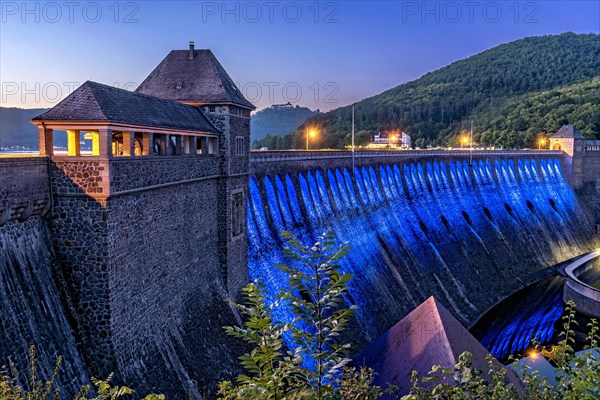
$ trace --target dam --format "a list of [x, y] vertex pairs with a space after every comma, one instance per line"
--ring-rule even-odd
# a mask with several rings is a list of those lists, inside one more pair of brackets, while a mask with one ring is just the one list
[[358, 319], [360, 327], [352, 336], [361, 336], [366, 343], [372, 340], [433, 294], [466, 326], [471, 326], [482, 313], [503, 298], [543, 276], [545, 268], [593, 248], [599, 244], [593, 237], [594, 226], [579, 206], [576, 196], [564, 177], [561, 152], [479, 152], [475, 154], [410, 152], [397, 157], [371, 154], [359, 158], [353, 170], [347, 157], [329, 161], [321, 167], [297, 168], [311, 160], [288, 161], [273, 173], [266, 160], [255, 166], [249, 185], [249, 276], [267, 283], [270, 293], [278, 293], [284, 277], [269, 265], [284, 263], [279, 232], [284, 229], [293, 232], [306, 243], [311, 243], [322, 231], [333, 230], [340, 241], [347, 241], [354, 248], [343, 266], [356, 277], [351, 285], [349, 302], [360, 305]]
[[[280, 288], [282, 277], [274, 264], [284, 262], [281, 230], [289, 230], [307, 244], [328, 229], [353, 248], [342, 266], [354, 275], [346, 302], [361, 307], [349, 334], [357, 352], [432, 294], [462, 323], [468, 327], [503, 298], [547, 276], [548, 267], [600, 247], [597, 226], [600, 222], [600, 153], [568, 127], [551, 142], [551, 151], [427, 151], [361, 152], [328, 151], [250, 152], [249, 115], [254, 106], [243, 98], [211, 51], [191, 48], [171, 52], [135, 93], [88, 81], [50, 111], [32, 120], [39, 128], [40, 157], [0, 158], [0, 327], [2, 364], [17, 362], [24, 382], [29, 344], [40, 347], [40, 378], [49, 378], [57, 355], [64, 356], [65, 366], [60, 381], [65, 399], [93, 376], [104, 378], [113, 371], [117, 382], [129, 384], [141, 396], [151, 392], [164, 393], [171, 398], [213, 398], [218, 380], [231, 379], [240, 372], [237, 357], [242, 351], [240, 343], [226, 336], [221, 327], [241, 322], [236, 311], [226, 301], [239, 298], [240, 288], [253, 279], [264, 281], [271, 299]], [[65, 130], [69, 144], [67, 154], [54, 153], [53, 139]], [[199, 85], [173, 86], [164, 74], [201, 80]], [[197, 76], [192, 72], [201, 67], [211, 68], [214, 73]], [[82, 152], [81, 141], [90, 140], [91, 155]], [[186, 92], [199, 87], [217, 91], [204, 93]], [[282, 321], [291, 318], [281, 310]]]

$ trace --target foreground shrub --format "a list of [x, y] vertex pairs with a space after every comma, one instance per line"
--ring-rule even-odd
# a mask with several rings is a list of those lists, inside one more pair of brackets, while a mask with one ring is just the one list
[[[236, 382], [220, 382], [218, 395], [225, 400], [252, 399], [363, 399], [367, 400], [380, 398], [385, 392], [391, 398], [406, 400], [486, 399], [493, 400], [522, 399], [544, 400], [565, 399], [600, 399], [600, 354], [594, 349], [598, 344], [598, 326], [595, 320], [588, 324], [589, 332], [586, 346], [590, 351], [575, 358], [574, 346], [575, 305], [570, 301], [566, 305], [560, 342], [550, 350], [535, 346], [543, 354], [551, 354], [557, 369], [557, 384], [553, 384], [539, 374], [524, 367], [520, 372], [523, 387], [516, 387], [506, 379], [506, 370], [489, 355], [486, 374], [472, 366], [470, 353], [462, 354], [453, 369], [434, 365], [427, 376], [421, 377], [414, 371], [409, 394], [404, 396], [394, 395], [397, 388], [390, 387], [385, 390], [374, 384], [374, 371], [367, 368], [358, 370], [348, 367], [350, 343], [340, 343], [339, 339], [355, 312], [355, 306], [348, 307], [344, 300], [352, 275], [342, 273], [339, 262], [348, 251], [348, 245], [336, 245], [333, 234], [328, 233], [320, 237], [313, 247], [304, 246], [290, 233], [282, 232], [287, 245], [285, 255], [290, 264], [276, 266], [287, 274], [287, 287], [273, 304], [268, 304], [264, 286], [259, 282], [249, 284], [243, 290], [244, 304], [237, 306], [245, 320], [243, 327], [225, 327], [227, 333], [246, 342], [252, 350], [239, 358], [246, 373], [237, 377]], [[295, 317], [289, 324], [273, 320], [273, 309], [287, 305]], [[292, 346], [286, 347], [283, 335], [290, 335]]]
[[[38, 379], [37, 364], [37, 351], [35, 346], [31, 346], [29, 352], [29, 368], [28, 372], [29, 376], [26, 388], [18, 383], [18, 371], [16, 365], [11, 365], [11, 371], [0, 370], [0, 400], [47, 400], [60, 398], [60, 389], [57, 385], [57, 380], [62, 362], [62, 357], [58, 357], [50, 380], [43, 382]], [[133, 390], [126, 386], [115, 386], [111, 384], [112, 374], [105, 380], [93, 378], [91, 380], [94, 386], [94, 391], [89, 385], [85, 385], [80, 388], [74, 400], [116, 400], [123, 397], [128, 397], [133, 394]], [[149, 394], [143, 400], [165, 400], [164, 395]], [[92, 395], [95, 390], [96, 396]]]
[[[356, 306], [348, 307], [345, 300], [351, 275], [342, 272], [339, 262], [348, 252], [348, 245], [336, 244], [333, 233], [326, 233], [311, 247], [303, 245], [290, 232], [282, 232], [287, 244], [285, 254], [290, 264], [276, 266], [287, 274], [287, 288], [278, 295], [278, 300], [273, 304], [267, 304], [264, 286], [260, 283], [251, 283], [242, 290], [246, 302], [242, 305], [236, 305], [245, 319], [244, 327], [225, 327], [227, 333], [248, 343], [252, 348], [251, 352], [240, 357], [241, 364], [247, 373], [238, 377], [236, 383], [221, 382], [219, 392], [221, 399], [359, 399], [363, 400], [375, 399], [381, 396], [382, 390], [373, 384], [373, 370], [348, 368], [350, 344], [340, 342], [340, 335], [355, 312]], [[289, 323], [273, 321], [273, 309], [283, 305], [289, 307], [295, 318]], [[292, 348], [286, 349], [284, 342], [284, 333], [291, 338]]]

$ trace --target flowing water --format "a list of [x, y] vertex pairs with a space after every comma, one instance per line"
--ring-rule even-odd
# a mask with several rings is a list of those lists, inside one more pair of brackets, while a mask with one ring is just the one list
[[[289, 230], [306, 244], [311, 244], [323, 231], [332, 230], [341, 242], [349, 242], [352, 251], [342, 262], [343, 271], [354, 274], [347, 302], [360, 306], [353, 338], [361, 346], [377, 337], [428, 297], [434, 294], [464, 325], [471, 325], [489, 307], [533, 281], [545, 268], [591, 249], [590, 226], [576, 200], [573, 192], [563, 177], [559, 159], [548, 158], [535, 160], [475, 160], [471, 166], [467, 161], [448, 161], [362, 166], [351, 169], [327, 168], [251, 177], [248, 208], [249, 258], [250, 279], [264, 281], [271, 301], [285, 285], [285, 275], [274, 266], [284, 262], [281, 230]], [[278, 309], [277, 318], [290, 321], [291, 315], [287, 309]]]

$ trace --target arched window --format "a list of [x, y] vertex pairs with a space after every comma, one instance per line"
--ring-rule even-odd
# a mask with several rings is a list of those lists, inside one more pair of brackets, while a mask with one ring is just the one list
[[562, 145], [559, 143], [554, 143], [552, 146], [552, 150], [560, 150], [558, 151], [562, 150]]

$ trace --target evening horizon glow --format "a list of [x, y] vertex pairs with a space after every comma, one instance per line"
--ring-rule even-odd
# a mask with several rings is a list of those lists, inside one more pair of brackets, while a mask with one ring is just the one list
[[185, 2], [136, 1], [130, 2], [20, 2], [2, 1], [1, 6], [0, 64], [3, 107], [39, 108], [53, 106], [83, 82], [89, 80], [134, 90], [172, 49], [187, 49], [188, 41], [195, 41], [197, 49], [210, 48], [248, 99], [261, 109], [270, 105], [289, 102], [314, 109], [328, 110], [347, 105], [417, 78], [427, 73], [501, 44], [526, 37], [570, 32], [581, 33], [600, 33], [600, 4], [594, 1], [562, 2], [359, 2]]

